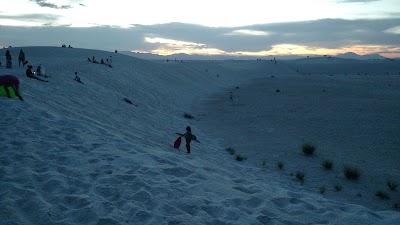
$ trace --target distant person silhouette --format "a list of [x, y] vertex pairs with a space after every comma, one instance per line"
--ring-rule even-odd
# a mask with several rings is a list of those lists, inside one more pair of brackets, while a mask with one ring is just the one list
[[12, 60], [12, 58], [9, 50], [7, 50], [5, 54], [6, 58], [6, 60]]
[[32, 65], [28, 65], [28, 69], [26, 71], [26, 75], [27, 77], [35, 79], [40, 81], [47, 82], [48, 82], [48, 80], [44, 80], [36, 76], [35, 75], [35, 74], [32, 70], [33, 66]]
[[12, 58], [9, 50], [7, 50], [5, 54], [6, 58], [6, 68], [12, 68]]
[[26, 59], [25, 58], [25, 54], [22, 49], [21, 49], [19, 53], [18, 61], [19, 63], [19, 68], [21, 66], [21, 62], [24, 67], [25, 63], [24, 65]]
[[82, 82], [77, 74], [77, 72], [75, 72], [75, 76], [74, 80], [78, 82], [83, 84], [83, 82]]

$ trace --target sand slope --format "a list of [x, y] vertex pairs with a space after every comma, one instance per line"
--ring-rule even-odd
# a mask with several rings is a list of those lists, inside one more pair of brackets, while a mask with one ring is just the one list
[[[0, 99], [0, 194], [0, 220], [2, 224], [219, 224], [400, 224], [400, 213], [393, 211], [374, 211], [363, 206], [349, 204], [325, 198], [317, 193], [308, 191], [286, 177], [268, 173], [258, 166], [235, 161], [226, 152], [220, 136], [209, 133], [212, 127], [202, 126], [198, 102], [256, 78], [263, 78], [273, 75], [297, 76], [296, 71], [284, 65], [275, 65], [269, 62], [237, 62], [233, 61], [211, 62], [206, 61], [182, 63], [168, 62], [151, 62], [113, 53], [93, 50], [44, 47], [25, 47], [25, 52], [28, 60], [35, 66], [40, 63], [45, 66], [50, 82], [44, 83], [24, 77], [24, 68], [15, 67], [11, 70], [0, 67], [0, 74], [12, 73], [20, 77], [25, 102], [4, 98]], [[176, 137], [174, 132], [183, 132], [186, 125], [191, 125], [202, 143], [193, 145], [191, 154], [173, 149], [172, 144]], [[86, 57], [107, 58], [111, 55], [113, 59], [113, 68], [87, 62]], [[84, 85], [73, 80], [75, 70], [79, 73]], [[193, 114], [198, 120], [188, 120], [183, 117], [184, 112]], [[128, 98], [137, 106], [125, 103], [122, 98]], [[12, 54], [15, 60], [19, 48], [14, 48]]]

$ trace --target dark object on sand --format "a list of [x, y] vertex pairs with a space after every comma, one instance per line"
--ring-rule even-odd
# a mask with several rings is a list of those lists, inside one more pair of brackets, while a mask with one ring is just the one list
[[132, 104], [134, 103], [130, 100], [126, 98], [123, 98], [124, 101], [130, 104], [137, 106], [136, 104]]

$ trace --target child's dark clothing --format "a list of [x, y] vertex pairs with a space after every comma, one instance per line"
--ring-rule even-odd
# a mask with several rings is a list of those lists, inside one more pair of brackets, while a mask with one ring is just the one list
[[190, 153], [190, 143], [192, 139], [192, 134], [190, 130], [188, 131], [182, 136], [185, 137], [186, 141], [186, 148], [188, 153]]
[[192, 135], [190, 126], [187, 126], [186, 128], [186, 132], [183, 136], [186, 140], [186, 145], [187, 153], [190, 153], [190, 143], [193, 137], [193, 135]]

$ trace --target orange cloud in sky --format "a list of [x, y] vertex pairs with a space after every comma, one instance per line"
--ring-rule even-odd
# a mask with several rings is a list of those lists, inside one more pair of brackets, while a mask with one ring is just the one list
[[146, 37], [144, 42], [161, 44], [161, 47], [157, 49], [151, 51], [151, 53], [156, 54], [163, 55], [167, 55], [183, 53], [193, 55], [191, 54], [210, 55], [215, 55], [219, 54], [223, 55], [227, 53], [223, 51], [215, 48], [209, 48], [204, 44], [175, 40], [171, 39], [157, 38], [152, 38]]
[[151, 51], [151, 53], [161, 55], [168, 56], [166, 55], [185, 53], [183, 54], [196, 55], [230, 55], [225, 52], [218, 49], [213, 48], [195, 49], [177, 49], [173, 50], [169, 49], [162, 48], [158, 49]]
[[251, 30], [245, 29], [241, 29], [239, 30], [235, 30], [229, 33], [225, 34], [226, 35], [240, 35], [257, 36], [266, 36], [271, 34], [271, 33], [264, 31]]
[[254, 55], [255, 56], [278, 55], [334, 55], [341, 54], [349, 52], [353, 52], [360, 55], [373, 54], [378, 54], [386, 55], [385, 57], [400, 57], [400, 47], [396, 46], [391, 46], [369, 45], [360, 45], [348, 46], [336, 49], [314, 47], [298, 45], [288, 44], [281, 44], [279, 45], [274, 45], [271, 50], [266, 51], [254, 52], [237, 52], [238, 54], [250, 56]]

